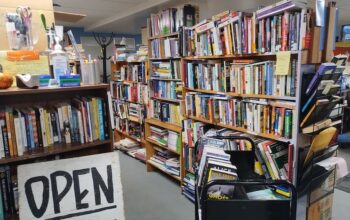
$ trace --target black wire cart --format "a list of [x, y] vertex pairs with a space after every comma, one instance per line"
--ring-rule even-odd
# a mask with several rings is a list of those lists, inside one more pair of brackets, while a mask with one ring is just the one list
[[[237, 136], [211, 136], [210, 139], [215, 139], [232, 141], [237, 140], [244, 140], [250, 142], [252, 148], [248, 151], [235, 151], [224, 149], [227, 154], [230, 154], [230, 162], [237, 167], [237, 173], [240, 180], [213, 180], [206, 184], [202, 187], [198, 186], [197, 179], [196, 177], [195, 192], [195, 200], [196, 220], [257, 220], [296, 220], [296, 207], [297, 193], [294, 186], [286, 181], [271, 181], [263, 179], [254, 173], [255, 149], [254, 142], [249, 137]], [[287, 189], [289, 189], [290, 197], [282, 200], [249, 200], [246, 195], [247, 192], [254, 191], [271, 187], [272, 188], [277, 186], [282, 186]], [[207, 195], [209, 188], [216, 185], [230, 185], [235, 187], [234, 199], [226, 200], [213, 200], [208, 198]], [[200, 140], [207, 137], [201, 137], [196, 144], [197, 159], [195, 164], [196, 176], [198, 175], [198, 167], [199, 157], [201, 157], [201, 151], [204, 146], [201, 146]]]

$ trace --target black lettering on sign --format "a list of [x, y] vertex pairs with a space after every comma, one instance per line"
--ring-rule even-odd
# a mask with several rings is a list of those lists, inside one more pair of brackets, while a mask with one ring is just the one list
[[[27, 199], [28, 204], [32, 213], [36, 218], [40, 218], [45, 212], [47, 208], [49, 199], [49, 181], [47, 177], [43, 176], [36, 176], [38, 177], [33, 177], [29, 179], [26, 181], [24, 186], [25, 188], [25, 192]], [[36, 205], [32, 188], [32, 184], [36, 182], [42, 182], [43, 186], [42, 201], [40, 208], [39, 209]]]
[[113, 203], [114, 201], [114, 193], [112, 175], [112, 170], [111, 165], [108, 165], [107, 168], [107, 182], [108, 186], [107, 187], [105, 182], [104, 182], [102, 177], [95, 167], [91, 168], [92, 178], [94, 187], [95, 195], [95, 201], [96, 205], [101, 205], [101, 194], [100, 189], [102, 190], [105, 196], [108, 203]]
[[81, 192], [80, 190], [80, 186], [79, 175], [83, 175], [89, 173], [90, 169], [89, 168], [85, 168], [87, 169], [75, 170], [74, 169], [73, 174], [74, 190], [75, 196], [76, 208], [77, 210], [86, 208], [90, 207], [88, 203], [82, 203], [82, 201], [89, 191], [87, 190], [86, 189]]
[[[72, 185], [72, 179], [71, 175], [67, 172], [63, 171], [55, 171], [57, 172], [53, 172], [50, 176], [52, 188], [52, 193], [54, 209], [55, 214], [60, 213], [60, 202], [63, 198], [68, 192]], [[61, 176], [65, 178], [67, 182], [66, 185], [62, 191], [63, 192], [58, 193], [57, 181], [57, 177], [60, 176]]]

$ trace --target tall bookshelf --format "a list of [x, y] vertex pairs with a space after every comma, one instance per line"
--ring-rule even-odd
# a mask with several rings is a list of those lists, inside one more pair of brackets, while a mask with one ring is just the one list
[[[277, 20], [292, 15], [299, 18], [308, 13], [305, 9], [295, 7], [291, 10], [269, 14], [269, 18], [258, 13], [224, 12], [211, 18], [206, 22], [192, 28], [185, 28], [181, 37], [185, 39], [182, 62], [183, 88], [183, 95], [186, 102], [185, 118], [188, 119], [218, 128], [225, 128], [233, 131], [251, 135], [260, 138], [289, 145], [289, 153], [292, 157], [288, 178], [292, 183], [297, 184], [297, 173], [298, 149], [304, 139], [299, 130], [299, 115], [301, 96], [301, 76], [308, 60], [308, 48], [302, 44], [293, 45], [289, 42], [290, 36], [283, 42], [278, 42], [281, 46], [277, 49], [278, 40], [274, 46], [271, 39], [261, 39], [262, 31], [270, 30], [272, 35], [272, 26], [266, 26], [272, 22], [275, 15]], [[288, 125], [290, 131], [280, 130], [284, 133], [274, 131], [272, 127], [266, 128], [265, 120], [269, 124], [273, 116], [268, 114], [278, 109], [279, 114], [289, 112], [292, 116]], [[276, 71], [274, 67], [278, 61], [279, 51], [290, 51], [289, 70], [288, 76], [276, 76], [277, 80], [275, 80]], [[277, 85], [282, 79], [294, 87], [294, 94], [287, 94], [287, 90], [292, 90], [284, 84], [279, 87], [270, 86], [272, 93], [268, 92], [266, 78], [268, 71], [272, 72], [270, 82]], [[244, 117], [252, 122], [240, 123], [235, 112], [237, 108], [249, 115]], [[251, 25], [248, 32], [238, 29], [248, 24]], [[225, 113], [216, 117], [214, 109], [219, 109]], [[193, 114], [189, 103], [194, 104], [197, 112]], [[211, 111], [215, 115], [204, 116], [204, 111]], [[258, 108], [258, 113], [256, 114], [247, 108]], [[257, 63], [263, 63], [264, 67], [253, 66]], [[272, 69], [266, 69], [267, 63], [271, 63]], [[218, 74], [209, 79], [205, 81], [210, 74]], [[240, 78], [235, 76], [242, 74], [242, 67], [244, 77]], [[286, 88], [285, 92], [280, 92], [281, 87]], [[203, 99], [206, 104], [198, 105]], [[239, 103], [243, 103], [244, 107], [240, 108]], [[234, 116], [227, 116], [232, 111]], [[267, 114], [267, 118], [264, 118], [266, 108]], [[256, 118], [261, 122], [255, 124]], [[195, 75], [192, 81], [187, 80]], [[226, 86], [234, 84], [234, 88]], [[206, 36], [210, 32], [212, 37]], [[279, 92], [275, 92], [276, 88], [279, 88]], [[285, 119], [282, 119], [283, 127]], [[215, 34], [219, 35], [216, 40]], [[190, 76], [189, 72], [195, 73]], [[213, 69], [208, 70], [211, 65]], [[293, 76], [292, 80], [287, 78]], [[197, 84], [193, 80], [198, 80]], [[184, 148], [188, 148], [186, 143]], [[278, 122], [277, 127], [281, 125]]]
[[[77, 87], [55, 88], [44, 87], [36, 89], [29, 89], [11, 88], [4, 90], [0, 90], [0, 110], [1, 114], [0, 121], [4, 120], [3, 113], [9, 118], [5, 125], [2, 123], [1, 127], [3, 138], [9, 132], [14, 132], [15, 135], [10, 138], [20, 136], [20, 139], [12, 139], [12, 145], [15, 141], [18, 152], [14, 155], [5, 156], [0, 159], [0, 164], [3, 170], [9, 168], [11, 174], [11, 178], [15, 177], [15, 169], [19, 165], [57, 159], [70, 158], [100, 153], [111, 152], [113, 147], [112, 138], [112, 133], [108, 108], [108, 99], [109, 85], [105, 84], [97, 85], [84, 85]], [[85, 137], [92, 134], [84, 132], [84, 139], [83, 143], [75, 139], [68, 143], [62, 132], [61, 138], [46, 146], [41, 146], [42, 140], [40, 134], [38, 133], [38, 142], [30, 136], [30, 129], [26, 137], [34, 143], [39, 143], [38, 145], [28, 144], [24, 149], [23, 155], [19, 152], [19, 148], [25, 142], [17, 142], [23, 139], [23, 135], [17, 132], [19, 127], [7, 130], [9, 124], [21, 117], [26, 118], [30, 116], [33, 120], [34, 116], [30, 113], [31, 109], [38, 109], [42, 107], [49, 112], [57, 112], [61, 106], [70, 105], [74, 113], [73, 107], [76, 107], [75, 103], [76, 97], [100, 97], [106, 107], [101, 109], [103, 118], [99, 119], [99, 122], [105, 123], [104, 138], [91, 139], [86, 141]], [[11, 214], [7, 212], [6, 219], [18, 219], [16, 212]], [[70, 133], [73, 137], [76, 124], [70, 124]], [[87, 107], [85, 103], [82, 109], [76, 108], [82, 115]], [[86, 115], [80, 118], [91, 121], [92, 115], [86, 117]], [[21, 124], [21, 129], [28, 129], [28, 125]], [[64, 119], [59, 115], [56, 122], [56, 126], [59, 121]], [[91, 109], [91, 114], [98, 114], [100, 112]], [[34, 128], [35, 122], [28, 122]], [[51, 119], [48, 123], [53, 124], [52, 115]], [[40, 113], [40, 117], [46, 118], [47, 117]], [[10, 147], [9, 138], [6, 146]], [[39, 132], [42, 128], [40, 124], [40, 130], [36, 130]], [[72, 119], [69, 123], [74, 123]], [[86, 103], [90, 102], [88, 98]], [[17, 112], [20, 111], [22, 115]], [[35, 118], [39, 117], [37, 114]]]
[[[181, 59], [178, 48], [180, 44], [179, 33], [179, 27], [185, 25], [191, 26], [195, 24], [197, 14], [195, 14], [196, 8], [190, 5], [176, 7], [163, 10], [156, 14], [151, 14], [150, 18], [147, 22], [148, 29], [149, 75], [149, 83], [150, 99], [148, 115], [145, 126], [147, 167], [148, 172], [158, 170], [168, 175], [181, 184], [185, 174], [183, 160], [182, 128], [183, 106], [181, 65]], [[179, 175], [175, 175], [168, 170], [154, 162], [154, 158], [160, 150], [164, 150], [169, 153], [169, 157], [177, 158], [179, 165]], [[158, 129], [163, 133], [167, 131], [169, 138], [176, 137], [178, 141], [176, 145], [176, 149], [170, 147], [168, 138], [167, 143], [159, 144], [164, 140], [156, 141], [154, 129]]]
[[[146, 111], [148, 103], [148, 61], [139, 61], [135, 60], [133, 61], [116, 61], [111, 63], [113, 72], [114, 73], [110, 84], [112, 93], [111, 94], [114, 116], [113, 116], [115, 126], [114, 133], [114, 141], [117, 142], [125, 138], [131, 139], [139, 143], [143, 148], [145, 145], [144, 124], [147, 113]], [[119, 107], [124, 107], [124, 115], [120, 115]]]

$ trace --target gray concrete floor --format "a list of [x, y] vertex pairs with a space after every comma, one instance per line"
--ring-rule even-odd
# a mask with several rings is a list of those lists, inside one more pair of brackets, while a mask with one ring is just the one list
[[178, 184], [158, 172], [151, 172], [147, 173], [145, 165], [139, 161], [126, 155], [120, 152], [119, 151], [121, 167], [121, 174], [124, 196], [124, 203], [126, 220], [194, 220], [194, 205], [182, 195]]

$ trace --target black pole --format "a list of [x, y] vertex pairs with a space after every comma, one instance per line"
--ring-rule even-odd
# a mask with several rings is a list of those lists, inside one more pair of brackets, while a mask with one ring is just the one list
[[105, 44], [103, 47], [102, 45], [103, 59], [103, 83], [107, 83], [107, 75], [106, 60], [107, 62], [106, 47], [107, 47]]

